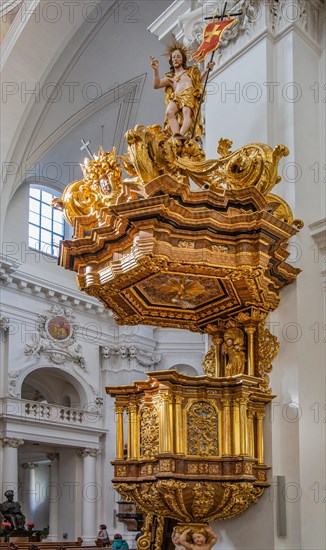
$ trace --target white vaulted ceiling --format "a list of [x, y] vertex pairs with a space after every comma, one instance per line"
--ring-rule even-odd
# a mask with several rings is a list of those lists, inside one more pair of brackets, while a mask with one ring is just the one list
[[[163, 92], [153, 92], [151, 83], [150, 54], [158, 56], [162, 53], [162, 45], [146, 28], [171, 4], [170, 0], [142, 0], [135, 2], [124, 0], [84, 0], [69, 7], [69, 2], [55, 3], [48, 0], [31, 0], [22, 3], [3, 41], [2, 48], [2, 87], [3, 95], [1, 137], [3, 179], [2, 198], [2, 221], [11, 197], [22, 182], [33, 175], [65, 185], [71, 180], [71, 166], [82, 161], [86, 153], [80, 151], [81, 138], [90, 139], [92, 152], [96, 152], [103, 139], [103, 146], [107, 151], [115, 145], [121, 153], [124, 146], [123, 136], [126, 130], [139, 122], [146, 124], [161, 123], [164, 115]], [[78, 166], [74, 179], [81, 176]], [[162, 68], [167, 63], [162, 58]]]

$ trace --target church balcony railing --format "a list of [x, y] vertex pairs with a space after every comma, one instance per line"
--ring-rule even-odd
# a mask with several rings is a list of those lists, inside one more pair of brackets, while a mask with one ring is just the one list
[[82, 408], [69, 407], [48, 403], [21, 399], [10, 397], [0, 399], [0, 417], [8, 420], [13, 419], [19, 419], [27, 422], [31, 421], [36, 422], [55, 424], [99, 427], [102, 418], [102, 414], [95, 403], [87, 404]]

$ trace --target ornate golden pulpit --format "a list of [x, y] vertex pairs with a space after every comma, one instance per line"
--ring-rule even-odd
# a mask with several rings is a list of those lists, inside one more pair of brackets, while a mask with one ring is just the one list
[[[230, 140], [219, 140], [218, 160], [208, 160], [195, 139], [166, 138], [159, 126], [146, 128], [140, 125], [127, 133], [128, 155], [117, 158], [115, 150], [107, 154], [101, 149], [95, 160], [87, 160], [83, 168], [85, 180], [71, 183], [54, 205], [62, 209], [68, 222], [74, 225], [74, 239], [62, 243], [60, 261], [62, 266], [76, 271], [80, 289], [96, 297], [112, 310], [118, 324], [142, 324], [179, 328], [210, 334], [211, 345], [203, 364], [205, 376], [191, 377], [172, 371], [151, 372], [146, 381], [138, 381], [129, 386], [105, 388], [115, 399], [117, 422], [117, 445], [113, 484], [125, 500], [134, 502], [146, 515], [144, 533], [137, 543], [139, 548], [161, 548], [164, 518], [171, 518], [179, 522], [178, 530], [196, 523], [198, 529], [208, 521], [233, 517], [258, 500], [268, 483], [268, 468], [264, 459], [264, 420], [267, 405], [273, 399], [268, 374], [278, 350], [278, 341], [264, 324], [267, 314], [278, 306], [280, 289], [294, 280], [299, 271], [286, 262], [288, 241], [303, 224], [294, 217], [286, 201], [269, 192], [280, 179], [277, 173], [279, 159], [288, 152], [285, 146], [270, 147], [262, 143], [250, 144], [232, 153]], [[131, 177], [123, 179], [123, 167]], [[127, 443], [127, 457], [123, 452]]]

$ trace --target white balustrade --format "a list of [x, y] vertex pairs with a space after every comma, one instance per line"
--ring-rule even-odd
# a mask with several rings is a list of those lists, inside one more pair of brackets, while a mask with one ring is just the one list
[[52, 404], [14, 398], [0, 398], [0, 412], [4, 418], [22, 418], [27, 422], [30, 420], [35, 422], [35, 420], [48, 423], [61, 423], [65, 425], [80, 425], [98, 427], [102, 418], [102, 414], [97, 408], [96, 404], [88, 405], [81, 409], [77, 409], [72, 407], [66, 407]]

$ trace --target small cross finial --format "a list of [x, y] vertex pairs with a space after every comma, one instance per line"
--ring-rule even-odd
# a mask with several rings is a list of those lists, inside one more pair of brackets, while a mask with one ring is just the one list
[[224, 5], [222, 14], [216, 14], [212, 16], [203, 18], [206, 20], [213, 19], [213, 21], [216, 17], [216, 19], [220, 19], [222, 21], [225, 17], [230, 15], [233, 16], [242, 15], [242, 12], [228, 14], [226, 13], [227, 7], [227, 2], [225, 2]]
[[82, 144], [84, 144], [80, 148], [81, 151], [86, 150], [89, 156], [93, 159], [94, 159], [94, 157], [89, 147], [90, 143], [91, 143], [89, 139], [86, 143], [84, 139], [81, 139]]

